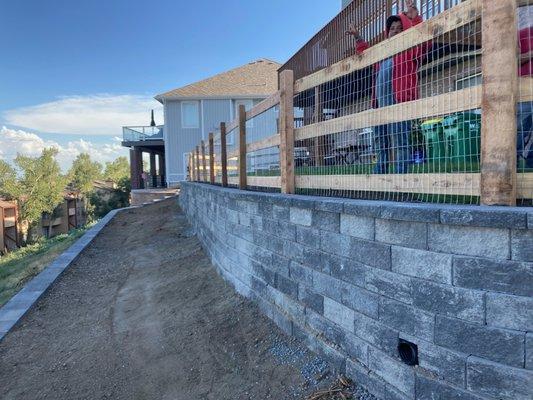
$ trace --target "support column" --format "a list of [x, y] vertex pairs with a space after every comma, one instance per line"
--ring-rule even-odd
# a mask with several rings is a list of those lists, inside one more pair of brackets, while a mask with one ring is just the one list
[[132, 148], [130, 151], [130, 173], [131, 185], [132, 189], [141, 189], [142, 184], [141, 180], [142, 168], [142, 152], [136, 148]]
[[239, 126], [239, 189], [246, 190], [247, 186], [246, 163], [246, 111], [244, 105], [240, 105], [238, 110]]
[[224, 122], [220, 122], [221, 142], [221, 157], [222, 179], [222, 184], [223, 188], [228, 186], [227, 165], [227, 157], [226, 134], [226, 126]]
[[516, 205], [517, 136], [516, 105], [518, 97], [518, 46], [516, 13], [517, 9], [516, 0], [488, 0], [482, 2], [482, 44], [483, 48], [482, 69], [483, 76], [482, 97], [481, 167], [481, 203], [485, 205], [505, 205], [512, 206]]
[[166, 187], [167, 186], [166, 181], [166, 174], [165, 155], [161, 153], [159, 155], [158, 153], [159, 169], [159, 173], [162, 187]]
[[154, 151], [149, 153], [150, 159], [150, 172], [152, 187], [155, 188], [158, 186], [157, 183], [157, 176], [156, 159]]
[[283, 70], [280, 76], [280, 90], [281, 94], [280, 99], [280, 158], [281, 180], [281, 189], [282, 193], [295, 194], [294, 157], [294, 107], [293, 103], [294, 99], [294, 76], [292, 70]]

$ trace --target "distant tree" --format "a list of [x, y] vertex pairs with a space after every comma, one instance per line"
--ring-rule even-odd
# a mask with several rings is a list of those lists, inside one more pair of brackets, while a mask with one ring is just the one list
[[58, 151], [53, 148], [43, 149], [41, 156], [37, 157], [31, 157], [23, 156], [19, 154], [14, 161], [15, 166], [18, 171], [19, 179], [7, 185], [8, 196], [17, 200], [19, 204], [19, 216], [22, 221], [26, 221], [31, 225], [39, 221], [43, 213], [47, 213], [52, 214], [54, 210], [63, 200], [65, 187], [67, 183], [66, 177], [62, 175], [61, 170], [56, 158]]
[[5, 197], [12, 199], [11, 193], [15, 191], [15, 187], [17, 183], [17, 178], [15, 169], [9, 164], [5, 160], [0, 160], [0, 196]]
[[67, 174], [71, 185], [85, 195], [89, 194], [94, 189], [94, 181], [102, 177], [102, 165], [96, 161], [92, 161], [89, 154], [83, 153], [77, 156]]
[[104, 177], [107, 180], [109, 180], [119, 184], [121, 180], [129, 179], [130, 175], [130, 167], [128, 159], [123, 156], [118, 158], [111, 162], [106, 162], [105, 166]]

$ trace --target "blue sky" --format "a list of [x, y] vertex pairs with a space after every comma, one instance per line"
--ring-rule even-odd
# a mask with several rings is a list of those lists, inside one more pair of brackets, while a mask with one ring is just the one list
[[[121, 154], [118, 139], [121, 125], [146, 124], [149, 117], [149, 109], [158, 105], [151, 99], [155, 94], [187, 84], [260, 58], [266, 58], [284, 62], [324, 25], [340, 11], [340, 0], [275, 0], [261, 1], [230, 0], [224, 1], [142, 0], [0, 0], [0, 119], [0, 157], [10, 159], [19, 151], [30, 153], [45, 145], [55, 143], [73, 154], [87, 148], [98, 158], [100, 149], [109, 158], [116, 152]], [[157, 110], [157, 116], [162, 123], [161, 110]]]

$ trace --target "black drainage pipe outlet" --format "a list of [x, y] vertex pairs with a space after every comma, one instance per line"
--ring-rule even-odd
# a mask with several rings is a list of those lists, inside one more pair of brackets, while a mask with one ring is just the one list
[[401, 359], [405, 364], [412, 366], [418, 365], [418, 349], [417, 345], [411, 342], [401, 339], [400, 338], [398, 346], [398, 352]]

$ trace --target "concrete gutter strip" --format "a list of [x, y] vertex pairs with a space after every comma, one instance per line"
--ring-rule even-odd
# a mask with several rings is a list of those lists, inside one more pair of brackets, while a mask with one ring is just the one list
[[68, 267], [77, 259], [80, 254], [94, 239], [107, 224], [115, 217], [118, 212], [130, 208], [124, 208], [111, 211], [96, 224], [92, 227], [68, 249], [57, 258], [38, 275], [35, 277], [7, 303], [0, 310], [0, 342], [7, 334], [30, 309], [51, 286]]

